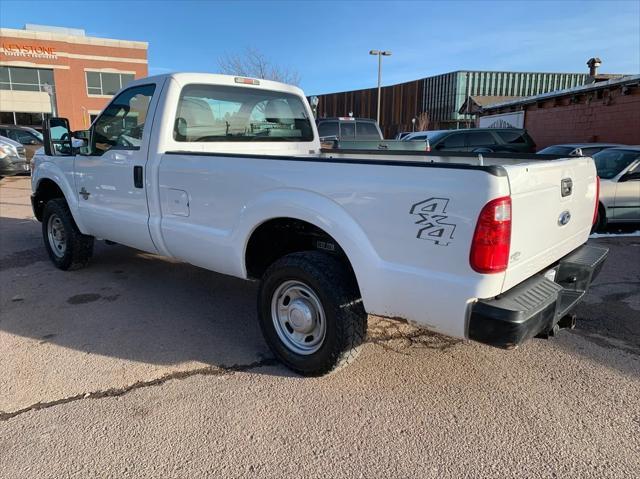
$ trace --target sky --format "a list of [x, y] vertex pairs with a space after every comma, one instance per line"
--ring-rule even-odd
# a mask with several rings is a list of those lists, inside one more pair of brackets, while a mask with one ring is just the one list
[[149, 74], [177, 71], [218, 72], [219, 58], [251, 48], [258, 49], [274, 63], [298, 72], [301, 86], [308, 95], [372, 87], [377, 84], [377, 59], [367, 53], [372, 49], [391, 50], [392, 56], [383, 58], [382, 84], [388, 85], [457, 70], [490, 70], [556, 72], [587, 72], [586, 60], [596, 55], [603, 60], [600, 72], [640, 74], [640, 0], [613, 1], [549, 1], [545, 0], [465, 1], [266, 1], [258, 2], [198, 0], [54, 1], [0, 0], [0, 27], [21, 28], [27, 23], [51, 25], [85, 29], [86, 35], [149, 42]]

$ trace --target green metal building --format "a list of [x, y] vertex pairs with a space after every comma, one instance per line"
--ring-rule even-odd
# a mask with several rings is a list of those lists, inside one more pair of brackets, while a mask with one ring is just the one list
[[[427, 112], [429, 117], [429, 129], [438, 129], [461, 128], [471, 126], [476, 122], [471, 103], [463, 109], [468, 98], [472, 97], [479, 102], [497, 97], [502, 100], [539, 94], [586, 84], [590, 78], [587, 73], [549, 73], [527, 72], [473, 71], [456, 71], [381, 88], [381, 126], [386, 138], [391, 137], [400, 131], [412, 131], [412, 118], [417, 118], [422, 112]], [[319, 100], [318, 111], [319, 117], [346, 116], [350, 114], [357, 117], [376, 118], [377, 88], [369, 89], [318, 95]]]

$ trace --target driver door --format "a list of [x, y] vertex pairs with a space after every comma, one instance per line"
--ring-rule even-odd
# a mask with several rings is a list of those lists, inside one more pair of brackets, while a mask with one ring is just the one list
[[94, 236], [150, 252], [156, 251], [148, 229], [149, 212], [147, 202], [145, 175], [152, 119], [160, 89], [154, 83], [134, 86], [123, 91], [114, 99], [94, 122], [91, 129], [89, 155], [75, 155], [76, 184], [80, 214], [83, 222]]

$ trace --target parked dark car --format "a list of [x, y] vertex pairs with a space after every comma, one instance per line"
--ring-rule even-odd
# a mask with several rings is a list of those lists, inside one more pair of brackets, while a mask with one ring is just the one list
[[20, 143], [5, 137], [0, 136], [0, 178], [7, 176], [12, 176], [20, 174], [28, 174], [30, 171], [30, 166], [28, 161], [26, 160], [25, 149]]
[[0, 136], [6, 137], [19, 143], [25, 147], [26, 153], [27, 161], [31, 161], [32, 158], [37, 150], [43, 146], [43, 138], [41, 133], [32, 128], [23, 126], [13, 125], [0, 125]]
[[321, 140], [382, 140], [383, 136], [376, 121], [371, 119], [348, 117], [336, 117], [332, 118], [322, 118], [317, 120], [318, 133]]
[[605, 149], [610, 148], [624, 146], [620, 144], [604, 143], [573, 143], [569, 144], [562, 144], [549, 146], [537, 152], [539, 154], [570, 156], [591, 156]]
[[472, 129], [442, 130], [426, 131], [413, 133], [405, 137], [402, 141], [424, 141], [428, 139], [432, 151], [456, 151], [481, 153], [500, 152], [531, 153], [535, 152], [535, 143], [529, 135], [526, 130], [513, 128], [470, 128]]

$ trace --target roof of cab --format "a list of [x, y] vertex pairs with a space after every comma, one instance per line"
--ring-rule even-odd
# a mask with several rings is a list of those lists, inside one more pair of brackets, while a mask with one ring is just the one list
[[[299, 95], [304, 96], [303, 92], [299, 87], [275, 81], [263, 79], [230, 75], [226, 75], [209, 73], [183, 72], [172, 72], [138, 79], [128, 85], [144, 84], [150, 81], [157, 82], [169, 78], [174, 80], [181, 86], [189, 84], [208, 84], [232, 86], [289, 92]], [[253, 80], [253, 85], [238, 80]]]

